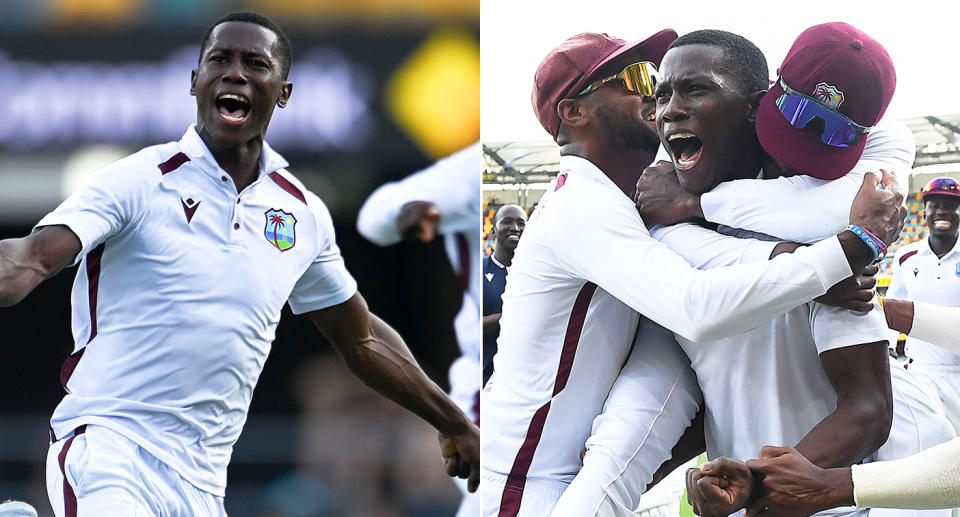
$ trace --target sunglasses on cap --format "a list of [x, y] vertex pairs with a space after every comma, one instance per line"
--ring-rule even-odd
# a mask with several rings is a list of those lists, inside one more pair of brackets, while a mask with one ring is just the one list
[[951, 178], [938, 178], [931, 181], [923, 187], [921, 194], [922, 198], [928, 195], [942, 193], [948, 195], [960, 196], [960, 184], [955, 180]]
[[823, 122], [823, 128], [820, 135], [821, 142], [829, 146], [845, 148], [854, 143], [860, 134], [868, 134], [872, 128], [858, 124], [843, 114], [825, 105], [818, 100], [794, 90], [785, 83], [782, 78], [777, 79], [784, 92], [775, 102], [780, 111], [791, 126], [797, 129], [804, 129], [815, 117]]
[[625, 88], [629, 91], [646, 96], [652, 96], [658, 77], [657, 69], [653, 63], [644, 61], [631, 64], [622, 69], [619, 73], [599, 80], [592, 83], [583, 90], [577, 94], [577, 97], [582, 96], [595, 90], [607, 83], [614, 80], [621, 80]]

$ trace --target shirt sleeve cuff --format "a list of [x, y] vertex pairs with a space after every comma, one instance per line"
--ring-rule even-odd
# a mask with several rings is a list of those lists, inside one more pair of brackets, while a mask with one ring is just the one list
[[818, 273], [822, 284], [825, 291], [841, 280], [850, 277], [853, 273], [848, 260], [844, 252], [838, 237], [834, 236], [809, 246], [799, 248], [794, 253], [813, 265]]
[[76, 256], [70, 266], [76, 265], [98, 244], [96, 231], [92, 230], [84, 231], [88, 226], [83, 224], [76, 218], [76, 214], [70, 217], [54, 213], [50, 213], [44, 217], [34, 226], [34, 230], [47, 226], [64, 226], [77, 236], [81, 243], [81, 249]]

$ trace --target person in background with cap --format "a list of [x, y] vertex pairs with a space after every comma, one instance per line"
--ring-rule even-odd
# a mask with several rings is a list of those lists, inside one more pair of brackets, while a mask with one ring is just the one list
[[[580, 451], [618, 373], [643, 366], [648, 381], [636, 396], [649, 418], [643, 427], [631, 431], [650, 436], [640, 459], [652, 472], [670, 456], [669, 450], [698, 409], [700, 394], [686, 361], [669, 332], [657, 324], [694, 340], [739, 333], [814, 298], [875, 258], [866, 243], [851, 231], [768, 262], [775, 243], [728, 238], [689, 224], [673, 230], [681, 239], [702, 240], [709, 233], [716, 251], [758, 263], [699, 271], [649, 235], [630, 197], [641, 164], [650, 164], [660, 143], [650, 124], [653, 114], [651, 74], [676, 32], [668, 29], [634, 45], [599, 33], [576, 36], [550, 52], [535, 74], [533, 101], [539, 121], [561, 146], [560, 170], [553, 189], [544, 195], [526, 228], [523, 243], [516, 252], [506, 292], [495, 369], [482, 394], [484, 516], [549, 515], [560, 495], [580, 467]], [[891, 241], [902, 226], [895, 195], [869, 187], [851, 213], [852, 221]], [[704, 300], [731, 300], [730, 304], [710, 304]], [[649, 319], [637, 327], [641, 313]]]
[[[947, 307], [960, 306], [960, 187], [957, 181], [951, 178], [944, 177], [932, 180], [921, 191], [925, 222], [929, 232], [928, 237], [899, 248], [894, 258], [891, 284], [886, 294], [888, 298], [907, 300]], [[912, 361], [905, 366], [914, 374], [928, 380], [932, 391], [938, 394], [946, 414], [956, 430], [960, 433], [960, 356], [918, 337], [907, 335], [906, 354]], [[959, 320], [955, 320], [953, 330], [960, 328]], [[897, 307], [897, 302], [893, 302], [893, 312]]]
[[520, 205], [508, 204], [500, 207], [494, 215], [492, 233], [496, 244], [493, 254], [484, 258], [482, 266], [484, 279], [483, 290], [483, 381], [484, 385], [493, 371], [493, 357], [496, 352], [496, 340], [499, 335], [499, 321], [502, 310], [502, 295], [505, 288], [507, 273], [528, 218], [526, 211]]

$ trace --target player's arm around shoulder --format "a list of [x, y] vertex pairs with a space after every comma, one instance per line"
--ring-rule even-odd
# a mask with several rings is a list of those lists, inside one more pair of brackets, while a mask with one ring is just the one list
[[370, 312], [362, 296], [357, 293], [345, 302], [326, 308], [308, 312], [308, 316], [333, 345], [355, 375], [376, 391], [421, 417], [439, 431], [441, 451], [446, 463], [448, 475], [469, 478], [468, 487], [472, 493], [479, 485], [479, 430], [442, 390], [426, 376], [401, 338], [390, 326]]
[[81, 248], [80, 240], [71, 230], [63, 225], [42, 227], [25, 237], [0, 241], [0, 307], [8, 307], [19, 302], [44, 280], [55, 274], [73, 262]]

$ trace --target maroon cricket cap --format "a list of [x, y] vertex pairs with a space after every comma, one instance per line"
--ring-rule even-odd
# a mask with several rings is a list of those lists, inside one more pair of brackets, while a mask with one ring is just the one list
[[[886, 50], [871, 37], [846, 23], [834, 22], [814, 26], [804, 31], [795, 41], [779, 69], [779, 75], [790, 88], [811, 97], [822, 98], [825, 93], [830, 95], [834, 108], [862, 126], [873, 127], [882, 117], [895, 91], [896, 75], [893, 64]], [[850, 171], [862, 155], [868, 135], [860, 135], [854, 144], [845, 148], [828, 146], [821, 141], [819, 133], [809, 127], [799, 130], [791, 126], [776, 105], [776, 100], [785, 92], [777, 81], [762, 99], [757, 113], [756, 128], [760, 144], [770, 156], [790, 168], [807, 175], [826, 180], [836, 179]]]
[[587, 33], [572, 37], [550, 52], [539, 66], [535, 74], [532, 101], [536, 115], [542, 126], [556, 140], [560, 122], [557, 107], [561, 100], [574, 97], [593, 81], [617, 73], [625, 66], [640, 61], [649, 61], [658, 66], [669, 45], [678, 37], [673, 29], [665, 29], [644, 40], [631, 43], [605, 34]]
[[925, 185], [921, 191], [921, 196], [922, 202], [926, 203], [928, 196], [941, 196], [960, 197], [960, 183], [955, 179], [948, 177], [940, 177], [932, 180]]

